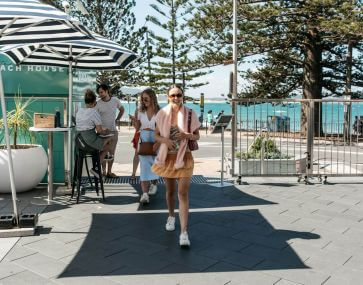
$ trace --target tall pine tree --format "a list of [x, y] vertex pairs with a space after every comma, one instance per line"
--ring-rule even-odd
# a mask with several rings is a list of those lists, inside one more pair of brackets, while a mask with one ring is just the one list
[[196, 56], [192, 57], [191, 53], [196, 51], [193, 47], [193, 43], [188, 39], [186, 20], [190, 15], [193, 8], [189, 0], [156, 0], [156, 4], [151, 5], [152, 8], [159, 16], [148, 16], [148, 22], [154, 24], [158, 31], [156, 32], [149, 31], [149, 46], [152, 46], [154, 58], [149, 64], [150, 80], [150, 85], [156, 87], [159, 91], [163, 91], [167, 87], [174, 83], [182, 84], [185, 89], [195, 88], [207, 84], [207, 82], [196, 82], [195, 80], [210, 72], [200, 70], [205, 66], [198, 61]]
[[[255, 62], [258, 68], [253, 71], [248, 71], [242, 75], [251, 83], [242, 93], [243, 96], [254, 97], [283, 98], [299, 95], [303, 98], [319, 99], [324, 96], [344, 94], [346, 80], [346, 53], [348, 41], [353, 41], [354, 49], [358, 51], [352, 61], [352, 80], [353, 92], [355, 96], [362, 96], [363, 78], [362, 60], [363, 50], [362, 40], [363, 36], [362, 5], [362, 0], [296, 0], [286, 1], [256, 0], [244, 1], [240, 0], [238, 4], [238, 25], [239, 61], [241, 65], [250, 56], [258, 56]], [[232, 1], [224, 0], [196, 0], [198, 5], [197, 10], [189, 24], [193, 34], [197, 39], [196, 43], [203, 52], [204, 59], [212, 64], [221, 64], [223, 60], [231, 58], [232, 32]], [[304, 132], [306, 125], [306, 113], [304, 108], [302, 116], [302, 126]], [[318, 122], [319, 108], [315, 108], [316, 112], [315, 118]]]
[[[142, 43], [146, 40], [145, 35], [146, 28], [144, 27], [137, 30], [135, 28], [136, 19], [133, 10], [136, 4], [136, 0], [70, 0], [71, 10], [71, 15], [78, 18], [82, 23], [92, 31], [97, 33], [120, 44], [120, 45], [128, 48], [138, 53], [140, 56], [139, 60], [133, 64], [133, 67], [139, 66], [141, 62], [145, 61], [146, 53], [145, 44]], [[120, 87], [127, 85], [145, 85], [144, 71], [140, 67], [131, 69], [121, 71], [105, 72], [100, 72], [98, 78], [98, 82], [106, 82], [111, 85], [114, 93], [118, 92]], [[62, 9], [62, 0], [43, 0], [61, 9]], [[76, 2], [80, 2], [88, 13], [86, 16], [78, 9], [79, 4]]]

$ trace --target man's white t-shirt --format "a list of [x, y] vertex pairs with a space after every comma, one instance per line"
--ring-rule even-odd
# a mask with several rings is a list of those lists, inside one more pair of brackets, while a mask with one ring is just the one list
[[116, 120], [116, 111], [120, 109], [122, 105], [120, 101], [116, 98], [115, 97], [111, 97], [109, 101], [106, 102], [101, 99], [98, 100], [96, 105], [95, 108], [99, 113], [101, 117], [102, 122], [102, 126], [104, 129], [108, 129], [111, 131], [115, 131], [116, 129], [115, 118]]
[[93, 129], [98, 125], [102, 125], [101, 117], [97, 110], [94, 108], [80, 108], [76, 114], [76, 127], [77, 131], [84, 131]]

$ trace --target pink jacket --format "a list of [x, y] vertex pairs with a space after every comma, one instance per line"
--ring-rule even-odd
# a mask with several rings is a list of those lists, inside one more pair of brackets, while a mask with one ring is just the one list
[[[169, 104], [159, 111], [156, 116], [156, 124], [159, 130], [162, 137], [169, 138], [171, 125], [171, 104]], [[188, 113], [190, 109], [183, 105], [178, 113], [177, 124], [179, 129], [183, 132], [188, 132]], [[184, 156], [187, 149], [187, 139], [181, 141], [177, 155], [176, 162], [174, 166], [176, 170], [184, 167]], [[166, 144], [161, 144], [158, 154], [155, 160], [155, 165], [164, 166], [165, 162], [168, 152], [168, 148]], [[192, 109], [191, 126], [191, 134], [200, 127], [200, 123], [197, 114]]]

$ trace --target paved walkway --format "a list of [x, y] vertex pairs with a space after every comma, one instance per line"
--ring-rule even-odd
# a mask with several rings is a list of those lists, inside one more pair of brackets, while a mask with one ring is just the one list
[[[192, 184], [191, 189], [191, 210], [189, 231], [192, 245], [189, 250], [181, 250], [177, 244], [179, 231], [169, 233], [163, 230], [167, 215], [165, 209], [164, 186], [159, 186], [159, 191], [148, 206], [140, 206], [138, 202], [139, 187], [126, 184], [119, 186], [108, 186], [106, 190], [107, 202], [102, 204], [93, 192], [86, 193], [80, 204], [76, 205], [69, 201], [69, 196], [59, 195], [53, 205], [45, 207], [45, 192], [42, 188], [19, 196], [24, 210], [44, 210], [40, 218], [38, 236], [20, 238], [0, 263], [0, 284], [196, 284], [220, 285], [227, 284], [360, 284], [363, 277], [363, 198], [362, 185], [353, 181], [347, 184], [309, 185], [296, 184], [296, 179], [268, 179], [259, 180], [253, 179], [248, 185], [234, 186], [222, 189], [203, 184]], [[11, 210], [10, 196], [0, 195], [0, 213]], [[1, 246], [8, 240], [0, 240]]]

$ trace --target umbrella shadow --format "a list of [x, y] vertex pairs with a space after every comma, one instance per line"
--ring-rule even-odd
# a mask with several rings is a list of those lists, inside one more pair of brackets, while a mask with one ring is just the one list
[[[234, 207], [242, 206], [263, 205], [272, 205], [277, 203], [260, 198], [254, 196], [246, 193], [234, 186], [232, 186], [221, 188], [214, 187], [207, 184], [191, 184], [189, 193], [190, 209]], [[166, 209], [165, 192], [165, 185], [158, 185], [158, 191], [156, 195], [150, 197], [150, 204], [140, 204], [138, 210], [141, 211]], [[134, 189], [141, 194], [141, 188], [135, 184]], [[175, 194], [176, 208], [178, 207], [177, 191]]]
[[166, 213], [149, 212], [105, 214], [93, 214], [93, 221], [88, 234], [77, 253], [69, 258], [68, 266], [57, 278], [63, 278], [81, 276], [113, 276], [152, 274], [247, 271], [308, 268], [293, 249], [289, 246], [288, 240], [293, 238], [310, 239], [319, 239], [319, 235], [308, 232], [303, 232], [275, 229], [263, 216], [258, 210], [235, 210], [231, 211], [198, 211], [190, 213], [190, 221], [189, 234], [192, 244], [189, 250], [182, 250], [178, 245], [179, 231], [168, 232], [164, 230]]

